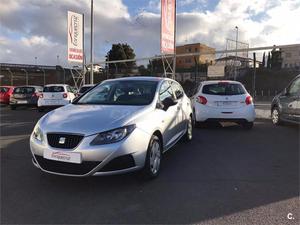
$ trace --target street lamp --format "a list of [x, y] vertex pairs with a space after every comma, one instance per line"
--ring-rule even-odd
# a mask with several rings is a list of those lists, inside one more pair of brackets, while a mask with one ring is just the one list
[[24, 71], [26, 75], [26, 85], [28, 85], [28, 73], [25, 69], [21, 69], [21, 71]]
[[239, 30], [238, 26], [235, 27], [236, 31], [236, 46], [235, 61], [235, 73], [234, 80], [236, 80], [237, 74], [237, 55], [238, 41], [238, 28]]
[[11, 86], [13, 86], [13, 74], [11, 70], [9, 69], [11, 68], [6, 68], [6, 70], [10, 73], [11, 77]]
[[37, 65], [37, 57], [35, 57], [35, 65]]

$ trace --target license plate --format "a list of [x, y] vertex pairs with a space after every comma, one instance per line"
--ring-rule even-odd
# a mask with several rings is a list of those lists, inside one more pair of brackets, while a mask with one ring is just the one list
[[44, 150], [43, 157], [47, 159], [58, 161], [73, 163], [75, 163], [79, 164], [82, 162], [81, 153], [76, 152], [58, 151], [54, 150], [50, 150], [46, 149], [48, 150]]
[[27, 101], [17, 101], [17, 104], [27, 104]]
[[58, 105], [59, 103], [59, 101], [57, 100], [45, 100], [45, 103], [48, 105]]

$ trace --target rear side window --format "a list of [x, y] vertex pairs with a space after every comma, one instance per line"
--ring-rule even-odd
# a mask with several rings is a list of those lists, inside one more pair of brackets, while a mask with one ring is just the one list
[[165, 81], [162, 85], [160, 89], [159, 96], [160, 101], [163, 102], [166, 98], [170, 98], [174, 99], [173, 91], [172, 90], [170, 85], [168, 81]]
[[43, 92], [64, 92], [64, 87], [62, 86], [46, 86], [45, 88], [44, 86]]
[[78, 92], [83, 93], [87, 91], [93, 87], [86, 86], [85, 87], [81, 87], [80, 91]]
[[35, 88], [33, 87], [19, 87], [15, 88], [13, 93], [18, 94], [31, 94], [35, 92]]
[[176, 99], [179, 99], [183, 97], [184, 93], [182, 88], [178, 83], [174, 82], [172, 82], [172, 88], [174, 93], [176, 97]]
[[208, 84], [203, 86], [202, 92], [203, 94], [214, 95], [241, 95], [246, 94], [246, 92], [242, 85], [234, 83], [217, 83], [215, 84]]
[[4, 93], [8, 92], [9, 88], [4, 87], [0, 87], [0, 93]]

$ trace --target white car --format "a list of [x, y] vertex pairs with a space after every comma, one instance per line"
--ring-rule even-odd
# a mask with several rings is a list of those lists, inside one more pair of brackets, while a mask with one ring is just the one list
[[38, 104], [38, 109], [41, 113], [45, 108], [53, 108], [66, 105], [72, 102], [75, 97], [74, 89], [72, 89], [69, 85], [63, 84], [50, 84], [44, 86], [42, 94], [39, 95]]
[[226, 80], [227, 81], [214, 80], [216, 81], [205, 81], [201, 82], [196, 94], [191, 98], [194, 113], [196, 125], [199, 125], [204, 122], [235, 122], [241, 125], [246, 129], [250, 129], [253, 127], [253, 123], [255, 119], [255, 110], [252, 98], [243, 85], [239, 82]]

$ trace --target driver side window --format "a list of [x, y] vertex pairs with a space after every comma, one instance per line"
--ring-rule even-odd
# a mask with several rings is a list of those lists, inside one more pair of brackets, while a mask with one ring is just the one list
[[296, 95], [300, 95], [300, 78], [299, 78], [295, 80], [291, 85], [288, 90], [288, 94], [291, 95], [295, 96]]
[[159, 98], [160, 102], [163, 102], [166, 98], [170, 98], [174, 99], [174, 97], [172, 89], [170, 83], [167, 81], [165, 81], [162, 85], [159, 92]]

